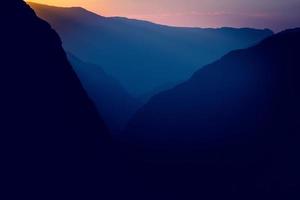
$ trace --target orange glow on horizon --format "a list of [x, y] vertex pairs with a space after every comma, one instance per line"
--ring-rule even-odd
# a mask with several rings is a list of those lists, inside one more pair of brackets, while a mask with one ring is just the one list
[[101, 15], [110, 15], [111, 11], [108, 10], [109, 6], [108, 8], [107, 3], [105, 4], [101, 1], [103, 0], [91, 0], [87, 1], [81, 0], [24, 0], [27, 2], [39, 3], [41, 4], [53, 6], [64, 7], [82, 7], [93, 12], [97, 13]]

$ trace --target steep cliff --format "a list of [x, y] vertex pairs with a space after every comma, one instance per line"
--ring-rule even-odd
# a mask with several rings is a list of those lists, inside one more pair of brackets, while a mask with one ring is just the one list
[[109, 134], [105, 125], [85, 92], [71, 66], [61, 45], [60, 39], [54, 30], [44, 21], [38, 18], [30, 7], [20, 0], [12, 0], [1, 3], [1, 13], [5, 18], [2, 24], [1, 35], [2, 40], [1, 45], [1, 101], [0, 110], [1, 122], [1, 141], [5, 159], [4, 163], [6, 168], [5, 175], [9, 176], [6, 185], [20, 185], [12, 195], [19, 193], [32, 191], [37, 194], [47, 190], [43, 195], [52, 195], [55, 191], [52, 186], [62, 190], [72, 186], [76, 181], [86, 176], [87, 169], [82, 163], [105, 163], [110, 143]]

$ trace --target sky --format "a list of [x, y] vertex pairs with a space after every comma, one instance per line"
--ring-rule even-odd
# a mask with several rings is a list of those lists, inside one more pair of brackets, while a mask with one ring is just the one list
[[36, 2], [51, 5], [68, 7], [73, 6], [80, 6], [104, 16], [121, 16], [131, 18], [146, 20], [162, 24], [178, 26], [201, 27], [244, 27], [269, 28], [275, 31], [280, 31], [284, 29], [300, 26], [300, 0], [29, 0], [32, 2]]

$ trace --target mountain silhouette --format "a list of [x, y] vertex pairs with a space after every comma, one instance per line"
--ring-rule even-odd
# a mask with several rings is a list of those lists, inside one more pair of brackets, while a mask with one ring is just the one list
[[12, 191], [3, 188], [3, 192], [8, 192], [11, 199], [19, 195], [23, 198], [30, 197], [30, 199], [52, 199], [58, 195], [64, 198], [64, 194], [70, 197], [80, 192], [76, 188], [82, 189], [86, 186], [92, 191], [93, 178], [97, 179], [95, 187], [99, 186], [99, 173], [104, 181], [103, 173], [109, 175], [107, 164], [110, 150], [111, 140], [106, 126], [97, 112], [96, 108], [87, 95], [71, 66], [61, 45], [61, 40], [53, 29], [44, 21], [38, 18], [30, 7], [21, 0], [2, 1], [1, 14], [6, 17], [2, 24], [1, 35], [1, 108], [1, 124], [0, 128], [1, 136], [1, 159], [2, 163], [1, 178], [4, 183], [5, 187], [9, 187]]
[[189, 78], [198, 68], [215, 60], [232, 50], [242, 48], [248, 47], [272, 34], [271, 30], [260, 30], [244, 28], [240, 29], [230, 28], [211, 29], [191, 28], [172, 27], [155, 24], [150, 22], [117, 17], [102, 17], [79, 7], [67, 8], [52, 7], [38, 4], [30, 3], [40, 17], [48, 21], [58, 32], [62, 38], [65, 50], [73, 53], [81, 59], [93, 63], [100, 65], [107, 74], [111, 75], [117, 79], [131, 95], [139, 98], [148, 97], [161, 91], [165, 85], [173, 83], [172, 87]]
[[[192, 193], [190, 188], [201, 188], [211, 195], [216, 192], [221, 196], [228, 193], [248, 194], [246, 198], [239, 195], [240, 199], [263, 199], [278, 196], [294, 199], [299, 186], [299, 162], [297, 158], [300, 152], [300, 106], [299, 102], [300, 98], [300, 67], [299, 52], [300, 42], [300, 28], [284, 31], [268, 38], [256, 45], [247, 49], [232, 51], [217, 61], [205, 66], [194, 74], [191, 79], [174, 88], [156, 95], [146, 105], [141, 108], [129, 124], [126, 132], [128, 141], [133, 142], [143, 147], [145, 154], [145, 160], [164, 166], [165, 172], [160, 168], [155, 171], [153, 166], [148, 173], [153, 185], [158, 185], [180, 191], [184, 188], [192, 194], [197, 194], [196, 190]], [[177, 174], [176, 180], [172, 179], [173, 174]]]
[[140, 102], [129, 95], [126, 90], [122, 87], [120, 83], [112, 77], [108, 75], [102, 70], [100, 66], [93, 64], [87, 63], [82, 61], [75, 56], [70, 53], [69, 52], [68, 57], [75, 71], [78, 75], [84, 87], [97, 107], [100, 114], [101, 113], [104, 120], [109, 127], [112, 133], [118, 134], [127, 124], [129, 120], [136, 111], [141, 104]]

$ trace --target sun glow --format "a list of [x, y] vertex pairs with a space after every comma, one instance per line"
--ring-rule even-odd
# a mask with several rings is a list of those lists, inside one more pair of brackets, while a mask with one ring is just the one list
[[63, 7], [83, 7], [91, 11], [104, 15], [110, 15], [109, 7], [103, 3], [105, 1], [99, 0], [26, 0], [24, 1], [30, 2], [37, 3], [54, 6]]

